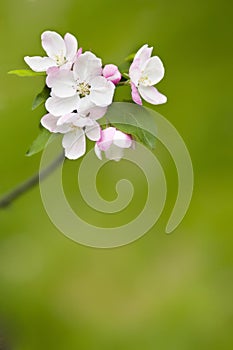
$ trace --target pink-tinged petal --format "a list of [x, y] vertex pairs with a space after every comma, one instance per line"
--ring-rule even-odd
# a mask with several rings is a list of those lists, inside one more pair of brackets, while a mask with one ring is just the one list
[[96, 142], [94, 149], [96, 156], [101, 160], [102, 160], [102, 156], [101, 151], [98, 146]]
[[143, 72], [142, 76], [148, 77], [148, 82], [146, 78], [145, 83], [142, 82], [141, 84], [146, 86], [151, 85], [149, 86], [154, 85], [161, 81], [164, 76], [164, 71], [165, 73], [164, 67], [162, 62], [158, 56], [153, 56], [155, 57], [151, 57], [146, 63], [143, 68]]
[[66, 48], [65, 43], [63, 39], [58, 33], [51, 31], [46, 31], [41, 35], [42, 45], [42, 46], [49, 57], [55, 59], [55, 61], [57, 57], [65, 57], [66, 55]]
[[91, 87], [90, 94], [89, 96], [91, 101], [98, 106], [102, 107], [106, 107], [112, 103], [115, 87], [115, 86], [112, 82], [108, 81], [107, 81], [104, 77], [100, 76], [95, 78], [91, 81]]
[[62, 144], [65, 150], [65, 156], [70, 159], [77, 159], [84, 155], [86, 150], [86, 142], [85, 135], [83, 129], [77, 128], [77, 129], [64, 135], [62, 142]]
[[79, 48], [74, 58], [74, 62], [77, 62], [75, 61], [79, 58], [78, 57], [82, 55], [82, 50], [83, 52], [82, 48]]
[[42, 125], [51, 132], [56, 133], [67, 133], [70, 129], [71, 128], [67, 125], [58, 125], [59, 117], [56, 117], [50, 114], [46, 114], [46, 115], [42, 117], [41, 122]]
[[76, 54], [76, 58], [77, 58], [82, 54], [83, 50], [82, 48], [79, 48]]
[[140, 61], [139, 59], [134, 59], [134, 60], [131, 65], [129, 69], [129, 76], [131, 80], [131, 82], [133, 82], [137, 87], [138, 83], [138, 82], [141, 76]]
[[55, 66], [48, 68], [46, 72], [48, 74], [46, 75], [53, 74], [54, 74], [59, 71], [59, 67]]
[[101, 131], [101, 136], [97, 144], [100, 149], [100, 150], [105, 151], [110, 147], [113, 142], [113, 140], [116, 130], [117, 129], [113, 127], [109, 127]]
[[76, 83], [74, 79], [73, 74], [71, 71], [65, 70], [52, 70], [54, 71], [50, 71], [47, 77], [46, 82], [47, 86], [51, 88], [54, 95], [55, 95], [62, 98], [74, 96], [76, 94], [76, 90], [75, 87]]
[[153, 49], [153, 47], [151, 47], [149, 48], [147, 44], [146, 44], [142, 46], [137, 52], [134, 58], [134, 60], [139, 60], [139, 66], [141, 67], [151, 56]]
[[121, 148], [127, 148], [131, 147], [132, 143], [132, 139], [130, 135], [124, 133], [119, 130], [116, 130], [114, 137], [113, 143], [117, 146]]
[[138, 92], [138, 90], [135, 85], [135, 84], [131, 82], [131, 92], [132, 98], [135, 103], [139, 105], [142, 105], [142, 101]]
[[139, 92], [144, 100], [145, 100], [150, 103], [155, 105], [167, 103], [167, 97], [160, 93], [155, 87], [151, 86], [144, 86], [140, 85], [139, 88]]
[[85, 127], [85, 131], [86, 135], [90, 140], [94, 141], [98, 141], [100, 139], [101, 133], [101, 129], [98, 123], [93, 121], [93, 125], [88, 125]]
[[48, 98], [45, 104], [45, 106], [48, 112], [49, 112], [55, 116], [59, 116], [67, 114], [72, 112], [78, 108], [79, 99], [78, 95], [76, 95], [71, 97], [65, 98], [59, 98], [55, 96]]
[[124, 154], [124, 149], [117, 146], [113, 144], [105, 151], [105, 155], [107, 159], [116, 161], [120, 161], [122, 158]]
[[102, 72], [102, 64], [101, 59], [97, 58], [93, 53], [87, 51], [79, 56], [74, 64], [74, 75], [75, 79], [79, 79], [81, 82], [86, 81], [84, 82], [88, 82], [92, 79], [97, 76], [100, 76]]
[[78, 48], [78, 44], [76, 39], [72, 34], [68, 33], [64, 36], [64, 40], [66, 48], [66, 59], [69, 61], [73, 61], [75, 57]]
[[41, 57], [37, 56], [31, 57], [28, 56], [24, 57], [24, 60], [33, 71], [38, 72], [42, 72], [47, 71], [47, 69], [56, 65], [55, 61], [48, 57]]
[[116, 85], [118, 84], [121, 79], [121, 74], [117, 66], [113, 64], [107, 64], [109, 65], [105, 65], [105, 66], [102, 73], [105, 78], [110, 81]]

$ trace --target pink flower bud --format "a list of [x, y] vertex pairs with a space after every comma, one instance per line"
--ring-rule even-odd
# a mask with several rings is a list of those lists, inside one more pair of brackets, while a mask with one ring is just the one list
[[102, 160], [102, 152], [104, 152], [107, 159], [118, 161], [123, 157], [124, 153], [124, 149], [129, 148], [134, 148], [134, 144], [131, 135], [126, 134], [117, 129], [113, 127], [109, 127], [101, 131], [101, 135], [100, 139], [96, 142], [95, 147], [95, 152], [98, 158]]
[[107, 64], [109, 65], [105, 65], [105, 67], [103, 69], [103, 76], [109, 81], [110, 81], [116, 85], [118, 84], [121, 79], [121, 74], [117, 66], [113, 64]]

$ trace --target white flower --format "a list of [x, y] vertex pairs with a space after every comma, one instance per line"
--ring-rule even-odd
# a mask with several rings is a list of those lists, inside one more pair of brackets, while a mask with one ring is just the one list
[[165, 103], [167, 100], [166, 96], [158, 92], [158, 91], [153, 85], [157, 84], [164, 76], [164, 67], [159, 57], [155, 56], [151, 57], [152, 52], [153, 48], [149, 48], [148, 45], [143, 45], [136, 54], [132, 63], [129, 70], [129, 75], [131, 82], [132, 94], [132, 98], [134, 102], [141, 105], [142, 103], [140, 96], [141, 95], [143, 99], [150, 103], [155, 105]]
[[133, 141], [131, 136], [120, 131], [113, 127], [109, 127], [101, 131], [101, 135], [100, 139], [96, 142], [95, 147], [95, 152], [98, 158], [102, 160], [102, 156], [101, 152], [103, 151], [104, 152], [107, 159], [118, 161], [123, 157], [124, 152], [124, 148], [128, 148], [133, 147]]
[[46, 102], [46, 109], [52, 114], [56, 116], [69, 113], [79, 108], [80, 103], [90, 102], [99, 107], [106, 107], [112, 103], [113, 96], [115, 87], [114, 84], [101, 75], [102, 73], [102, 64], [101, 59], [97, 58], [92, 52], [86, 52], [79, 56], [74, 64], [72, 71], [54, 69], [49, 72], [46, 82], [51, 89], [51, 97]]
[[101, 130], [99, 124], [95, 121], [101, 117], [106, 113], [106, 108], [98, 107], [90, 104], [84, 108], [84, 105], [76, 112], [57, 117], [49, 113], [44, 116], [41, 120], [41, 124], [52, 133], [59, 133], [64, 134], [62, 144], [65, 150], [65, 156], [70, 159], [77, 159], [84, 155], [86, 150], [86, 135], [90, 140], [95, 141], [99, 140]]
[[73, 64], [76, 57], [77, 51], [78, 46], [76, 38], [72, 35], [68, 33], [64, 36], [64, 40], [58, 33], [51, 31], [45, 31], [41, 36], [42, 43], [42, 47], [43, 47], [48, 56], [49, 57], [43, 57], [37, 56], [31, 57], [27, 56], [23, 58], [25, 61], [33, 71], [40, 72], [46, 71], [52, 67], [56, 67], [71, 68], [72, 64]]

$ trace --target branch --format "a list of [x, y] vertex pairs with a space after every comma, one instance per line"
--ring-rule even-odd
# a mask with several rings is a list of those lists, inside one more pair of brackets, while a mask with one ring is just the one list
[[22, 183], [20, 184], [12, 190], [4, 195], [0, 198], [0, 209], [6, 207], [19, 197], [35, 186], [38, 185], [39, 181], [43, 180], [48, 176], [63, 162], [64, 158], [64, 153], [63, 153], [49, 165], [44, 169], [42, 171], [38, 172], [28, 179]]

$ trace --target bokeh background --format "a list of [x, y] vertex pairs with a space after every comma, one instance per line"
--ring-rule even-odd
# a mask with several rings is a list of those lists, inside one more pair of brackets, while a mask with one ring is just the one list
[[[64, 1], [2, 0], [0, 6], [0, 25], [1, 47], [0, 68], [1, 86], [0, 90], [1, 152], [0, 162], [1, 172], [0, 193], [4, 193], [36, 171], [39, 165], [40, 154], [28, 159], [24, 154], [37, 134], [39, 121], [44, 112], [42, 108], [32, 112], [30, 103], [43, 86], [43, 77], [23, 78], [7, 75], [8, 70], [26, 68], [22, 56], [41, 54], [40, 34], [49, 28], [63, 34], [70, 32], [77, 36], [80, 44], [85, 50], [91, 49], [107, 63], [121, 63], [127, 55], [136, 51], [144, 42], [154, 46], [154, 53], [161, 57], [166, 67], [166, 76], [159, 85], [159, 90], [168, 96], [169, 102], [163, 106], [156, 107], [180, 132], [190, 152], [194, 166], [195, 184], [193, 199], [186, 217], [173, 234], [165, 235], [164, 229], [175, 200], [177, 181], [174, 165], [163, 147], [158, 145], [156, 152], [162, 163], [168, 180], [168, 197], [166, 207], [159, 221], [147, 235], [130, 245], [110, 250], [89, 248], [78, 244], [63, 236], [51, 223], [43, 207], [38, 187], [32, 190], [8, 208], [0, 211], [0, 333], [13, 350], [55, 349], [86, 350], [107, 349], [162, 350], [231, 349], [233, 345], [232, 224], [232, 54], [232, 4], [229, 0], [215, 1], [119, 0], [115, 2], [68, 0]], [[123, 162], [106, 165], [98, 181], [99, 190], [105, 199], [115, 199], [115, 182], [126, 175], [135, 185], [135, 200], [127, 214], [123, 212], [119, 218], [115, 216], [113, 222], [123, 223], [138, 213], [146, 197], [146, 183], [142, 172], [135, 166]], [[65, 189], [74, 208], [90, 221], [109, 226], [113, 218], [90, 211], [80, 199], [76, 184], [77, 161], [66, 164], [64, 172]]]

